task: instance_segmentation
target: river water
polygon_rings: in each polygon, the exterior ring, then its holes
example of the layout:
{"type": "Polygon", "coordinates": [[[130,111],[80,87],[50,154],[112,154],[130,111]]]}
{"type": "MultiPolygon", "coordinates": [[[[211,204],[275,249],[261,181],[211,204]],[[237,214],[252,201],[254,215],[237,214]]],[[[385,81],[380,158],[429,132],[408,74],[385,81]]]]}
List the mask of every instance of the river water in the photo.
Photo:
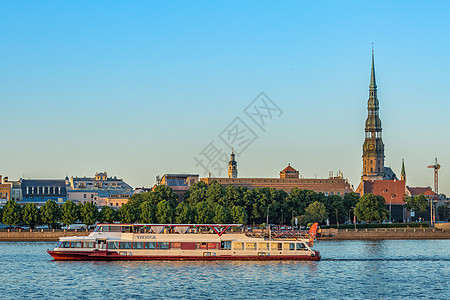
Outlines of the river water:
{"type": "Polygon", "coordinates": [[[231,262],[59,262],[53,261],[45,250],[54,247],[55,243],[39,242],[0,242],[0,299],[47,299],[51,298],[74,299],[86,298],[91,299],[164,299],[170,298],[189,299],[271,299],[275,298],[286,299],[415,299],[419,298],[434,299],[450,299],[450,240],[390,240],[386,241],[316,241],[315,249],[321,252],[322,260],[318,262],[231,262]]]}

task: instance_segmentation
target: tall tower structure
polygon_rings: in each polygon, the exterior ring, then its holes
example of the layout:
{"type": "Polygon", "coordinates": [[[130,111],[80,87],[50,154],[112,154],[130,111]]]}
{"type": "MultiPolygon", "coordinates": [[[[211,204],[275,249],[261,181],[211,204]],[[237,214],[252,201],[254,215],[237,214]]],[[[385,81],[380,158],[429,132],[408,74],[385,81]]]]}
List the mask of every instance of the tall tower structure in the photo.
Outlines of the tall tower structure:
{"type": "Polygon", "coordinates": [[[382,141],[382,132],[381,121],[379,117],[379,102],[377,98],[377,88],[375,75],[374,58],[374,51],[372,48],[372,60],[371,75],[369,89],[369,96],[367,110],[368,108],[368,114],[365,125],[365,140],[363,146],[363,171],[362,180],[382,180],[384,177],[384,145],[382,141]]]}
{"type": "Polygon", "coordinates": [[[229,163],[228,172],[228,178],[237,178],[238,176],[237,163],[235,159],[234,149],[232,151],[229,163]]]}
{"type": "Polygon", "coordinates": [[[401,180],[405,180],[406,182],[406,174],[404,162],[404,159],[402,159],[402,163],[401,174],[401,180]]]}

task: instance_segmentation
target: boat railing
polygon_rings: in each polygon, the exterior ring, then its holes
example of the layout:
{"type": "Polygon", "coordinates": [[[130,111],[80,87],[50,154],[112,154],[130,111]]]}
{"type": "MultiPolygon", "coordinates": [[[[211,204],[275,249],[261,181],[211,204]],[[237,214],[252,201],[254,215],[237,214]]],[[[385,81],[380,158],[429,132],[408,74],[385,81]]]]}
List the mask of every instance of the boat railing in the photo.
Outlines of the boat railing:
{"type": "Polygon", "coordinates": [[[297,231],[291,230],[293,231],[275,231],[259,233],[246,233],[245,235],[249,237],[258,238],[263,238],[269,240],[274,240],[295,239],[307,239],[309,238],[309,234],[307,232],[303,231],[297,231]]]}

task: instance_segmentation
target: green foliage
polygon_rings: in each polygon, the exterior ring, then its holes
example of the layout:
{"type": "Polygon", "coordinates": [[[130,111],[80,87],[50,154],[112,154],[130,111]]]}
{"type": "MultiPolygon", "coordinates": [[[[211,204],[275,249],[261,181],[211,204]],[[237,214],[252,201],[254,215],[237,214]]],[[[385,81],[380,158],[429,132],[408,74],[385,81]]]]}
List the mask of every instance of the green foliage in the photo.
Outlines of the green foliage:
{"type": "Polygon", "coordinates": [[[318,201],[315,201],[306,208],[304,217],[301,221],[308,223],[321,222],[327,217],[327,212],[324,204],[318,201]]]}
{"type": "Polygon", "coordinates": [[[449,216],[449,208],[447,204],[443,204],[437,207],[437,213],[439,217],[439,220],[444,221],[446,221],[449,216]]]}
{"type": "Polygon", "coordinates": [[[212,223],[212,220],[214,216],[214,212],[213,211],[206,201],[202,201],[197,204],[195,208],[196,208],[196,223],[201,224],[208,224],[212,223]]]}
{"type": "Polygon", "coordinates": [[[160,223],[171,223],[173,218],[173,214],[174,210],[171,205],[169,201],[165,200],[161,200],[156,206],[156,218],[159,224],[160,223]]]}
{"type": "Polygon", "coordinates": [[[412,197],[409,197],[405,196],[403,200],[407,209],[412,210],[415,212],[420,213],[425,212],[427,209],[428,204],[429,200],[427,197],[422,194],[420,195],[416,195],[412,197]]]}
{"type": "Polygon", "coordinates": [[[246,224],[247,222],[247,217],[246,210],[241,206],[237,206],[237,205],[232,207],[231,212],[232,220],[234,224],[246,224]]]}
{"type": "Polygon", "coordinates": [[[3,209],[2,219],[2,223],[9,226],[14,225],[14,226],[21,221],[21,209],[20,205],[13,200],[8,200],[5,205],[3,209]]]}
{"type": "Polygon", "coordinates": [[[139,220],[141,223],[155,223],[156,221],[156,211],[155,207],[151,202],[147,201],[148,202],[143,202],[140,207],[140,211],[139,220]]]}
{"type": "Polygon", "coordinates": [[[91,202],[86,202],[85,204],[81,206],[80,211],[80,216],[83,223],[87,225],[92,225],[97,221],[98,217],[98,208],[91,202]]]}
{"type": "Polygon", "coordinates": [[[185,200],[191,207],[195,207],[199,202],[206,201],[207,197],[207,193],[208,185],[201,181],[197,183],[192,185],[185,194],[185,200]]]}
{"type": "Polygon", "coordinates": [[[62,205],[61,210],[61,219],[62,223],[66,225],[70,225],[74,223],[78,220],[79,216],[79,209],[77,205],[73,202],[70,200],[68,200],[62,205]]]}
{"type": "Polygon", "coordinates": [[[232,217],[230,212],[227,207],[226,207],[222,205],[216,205],[215,210],[214,216],[213,218],[213,222],[217,224],[229,224],[231,221],[232,217]]]}
{"type": "Polygon", "coordinates": [[[387,212],[385,203],[385,199],[381,196],[376,196],[370,193],[366,193],[359,200],[355,207],[354,212],[358,220],[365,221],[369,223],[373,221],[381,221],[386,218],[387,212]]]}
{"type": "Polygon", "coordinates": [[[35,225],[39,223],[40,221],[40,216],[39,211],[37,207],[34,203],[28,203],[23,207],[22,212],[22,219],[24,223],[28,225],[33,229],[35,225]]]}
{"type": "Polygon", "coordinates": [[[58,205],[55,201],[48,199],[45,204],[39,209],[42,222],[50,227],[54,226],[60,219],[60,209],[58,205]]]}
{"type": "Polygon", "coordinates": [[[112,207],[107,206],[103,206],[100,212],[99,213],[99,221],[105,223],[114,223],[118,218],[117,213],[116,209],[115,211],[112,207]]]}
{"type": "Polygon", "coordinates": [[[126,203],[127,204],[123,204],[120,208],[118,212],[120,222],[123,223],[133,223],[138,219],[138,215],[137,210],[134,206],[131,205],[126,203]]]}
{"type": "Polygon", "coordinates": [[[189,224],[194,222],[195,221],[195,217],[194,212],[188,204],[184,201],[183,201],[176,207],[175,214],[175,223],[180,224],[189,224]]]}

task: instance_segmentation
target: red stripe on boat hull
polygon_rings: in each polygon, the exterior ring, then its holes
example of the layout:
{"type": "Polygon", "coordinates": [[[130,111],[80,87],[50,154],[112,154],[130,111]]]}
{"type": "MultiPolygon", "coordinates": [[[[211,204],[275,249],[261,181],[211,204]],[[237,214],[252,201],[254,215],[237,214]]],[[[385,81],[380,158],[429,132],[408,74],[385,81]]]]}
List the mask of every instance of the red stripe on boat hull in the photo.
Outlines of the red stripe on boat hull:
{"type": "Polygon", "coordinates": [[[93,252],[73,251],[54,251],[48,250],[47,252],[52,256],[54,260],[155,260],[178,261],[193,261],[226,260],[256,261],[279,260],[294,260],[317,261],[321,259],[319,252],[315,251],[315,256],[299,255],[278,255],[256,256],[178,256],[146,256],[120,255],[116,252],[110,251],[97,251],[93,252]]]}

